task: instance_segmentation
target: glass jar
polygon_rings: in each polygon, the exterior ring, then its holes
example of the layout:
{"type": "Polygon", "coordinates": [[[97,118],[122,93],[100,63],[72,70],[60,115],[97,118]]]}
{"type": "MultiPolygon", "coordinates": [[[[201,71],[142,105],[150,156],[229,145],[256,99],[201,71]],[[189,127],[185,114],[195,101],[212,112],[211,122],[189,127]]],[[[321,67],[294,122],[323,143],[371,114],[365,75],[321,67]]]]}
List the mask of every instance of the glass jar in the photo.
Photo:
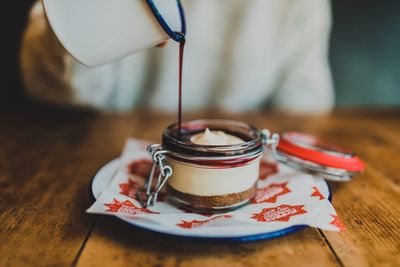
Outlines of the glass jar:
{"type": "Polygon", "coordinates": [[[228,120],[217,120],[195,120],[184,123],[179,131],[177,124],[171,125],[164,130],[162,137],[162,145],[155,144],[148,146],[148,152],[153,156],[153,166],[143,188],[138,194],[138,198],[144,207],[153,205],[157,200],[157,196],[161,189],[165,186],[168,198],[182,208],[197,212],[225,212],[242,206],[250,202],[256,191],[256,184],[259,174],[260,162],[264,149],[268,146],[274,159],[295,169],[309,173],[328,180],[337,181],[348,181],[365,170],[365,164],[356,154],[348,150],[324,141],[312,135],[296,132],[287,132],[282,134],[282,138],[280,141],[278,133],[271,136],[268,130],[260,130],[246,123],[228,120]],[[191,141],[192,136],[205,131],[207,129],[221,131],[244,140],[240,143],[232,145],[199,145],[191,141]],[[156,167],[160,170],[155,182],[156,167]]]}
{"type": "MultiPolygon", "coordinates": [[[[278,136],[274,134],[274,139],[269,139],[269,131],[265,130],[261,131],[255,127],[239,121],[219,120],[196,120],[183,123],[180,132],[177,124],[171,125],[164,130],[162,137],[162,145],[151,145],[149,151],[153,156],[155,164],[160,167],[160,176],[156,184],[155,194],[165,185],[169,200],[185,209],[197,212],[225,212],[242,206],[250,202],[256,193],[256,184],[259,174],[260,162],[264,147],[268,142],[277,144],[278,136]],[[239,138],[245,141],[238,144],[230,145],[200,145],[192,142],[191,137],[196,134],[204,132],[207,128],[211,130],[221,131],[239,138]]],[[[147,205],[155,201],[151,195],[151,190],[147,190],[147,205]]],[[[153,181],[147,181],[147,189],[149,188],[153,181]]]]}

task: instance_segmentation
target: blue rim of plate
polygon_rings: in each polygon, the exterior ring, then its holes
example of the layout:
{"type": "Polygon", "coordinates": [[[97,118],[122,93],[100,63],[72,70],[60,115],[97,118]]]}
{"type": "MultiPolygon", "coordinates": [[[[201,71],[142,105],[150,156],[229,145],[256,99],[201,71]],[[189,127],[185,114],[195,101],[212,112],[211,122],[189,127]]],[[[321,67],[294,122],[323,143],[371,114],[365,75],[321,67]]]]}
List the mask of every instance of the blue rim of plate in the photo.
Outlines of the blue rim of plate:
{"type": "MultiPolygon", "coordinates": [[[[117,220],[133,227],[142,232],[151,234],[152,235],[157,235],[157,237],[162,237],[170,240],[190,242],[199,243],[247,243],[268,240],[273,239],[295,233],[309,227],[308,225],[298,225],[289,227],[276,231],[259,234],[249,235],[237,237],[212,237],[190,236],[185,236],[160,232],[134,224],[128,222],[116,216],[112,216],[113,219],[117,220]]],[[[94,196],[92,188],[94,180],[99,171],[105,166],[113,160],[110,160],[97,170],[92,177],[90,183],[89,188],[89,195],[92,201],[96,201],[96,197],[94,196]]],[[[329,193],[328,200],[332,203],[332,192],[329,183],[325,181],[327,185],[329,193]]]]}

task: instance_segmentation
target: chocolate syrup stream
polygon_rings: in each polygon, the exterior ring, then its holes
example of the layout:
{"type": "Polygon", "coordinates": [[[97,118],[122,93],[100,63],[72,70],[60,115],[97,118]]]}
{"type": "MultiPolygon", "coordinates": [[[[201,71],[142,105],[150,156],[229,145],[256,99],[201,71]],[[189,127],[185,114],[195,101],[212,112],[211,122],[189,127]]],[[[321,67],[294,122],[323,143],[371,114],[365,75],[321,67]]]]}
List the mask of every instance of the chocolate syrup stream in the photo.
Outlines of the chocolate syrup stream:
{"type": "Polygon", "coordinates": [[[179,45],[179,79],[178,98],[178,133],[181,134],[182,126],[182,75],[183,61],[184,53],[185,39],[185,35],[182,33],[175,33],[182,37],[182,40],[179,45]]]}

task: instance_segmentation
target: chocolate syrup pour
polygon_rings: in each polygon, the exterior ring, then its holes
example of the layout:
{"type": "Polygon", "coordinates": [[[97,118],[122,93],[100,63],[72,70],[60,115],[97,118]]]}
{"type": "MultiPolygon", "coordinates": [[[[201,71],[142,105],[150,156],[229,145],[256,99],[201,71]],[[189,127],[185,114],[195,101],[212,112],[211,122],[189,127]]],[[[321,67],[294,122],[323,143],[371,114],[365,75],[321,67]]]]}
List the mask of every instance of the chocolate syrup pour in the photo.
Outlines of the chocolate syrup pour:
{"type": "Polygon", "coordinates": [[[178,97],[178,132],[180,135],[182,128],[182,73],[183,61],[184,53],[185,39],[185,35],[182,33],[175,33],[182,37],[182,40],[179,45],[179,78],[178,97]]]}

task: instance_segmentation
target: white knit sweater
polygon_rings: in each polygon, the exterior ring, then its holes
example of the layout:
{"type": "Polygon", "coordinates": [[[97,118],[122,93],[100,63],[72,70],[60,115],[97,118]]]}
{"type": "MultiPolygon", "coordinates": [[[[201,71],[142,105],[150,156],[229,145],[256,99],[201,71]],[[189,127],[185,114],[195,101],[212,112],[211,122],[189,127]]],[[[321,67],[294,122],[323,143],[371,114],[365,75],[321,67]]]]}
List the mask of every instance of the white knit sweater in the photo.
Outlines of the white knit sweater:
{"type": "MultiPolygon", "coordinates": [[[[325,112],[332,108],[334,99],[332,83],[327,59],[328,43],[331,21],[330,7],[328,0],[183,0],[188,24],[187,44],[185,49],[183,86],[184,90],[183,103],[185,111],[211,107],[216,107],[238,112],[254,109],[270,103],[277,108],[293,112],[325,112]]],[[[37,3],[32,10],[28,26],[25,33],[22,48],[21,64],[27,93],[35,98],[63,105],[86,105],[107,110],[124,110],[137,106],[144,106],[170,111],[176,111],[177,95],[177,76],[178,49],[177,44],[171,41],[165,48],[153,48],[97,68],[90,68],[82,65],[69,56],[58,42],[51,31],[44,16],[41,4],[37,3]]]]}

